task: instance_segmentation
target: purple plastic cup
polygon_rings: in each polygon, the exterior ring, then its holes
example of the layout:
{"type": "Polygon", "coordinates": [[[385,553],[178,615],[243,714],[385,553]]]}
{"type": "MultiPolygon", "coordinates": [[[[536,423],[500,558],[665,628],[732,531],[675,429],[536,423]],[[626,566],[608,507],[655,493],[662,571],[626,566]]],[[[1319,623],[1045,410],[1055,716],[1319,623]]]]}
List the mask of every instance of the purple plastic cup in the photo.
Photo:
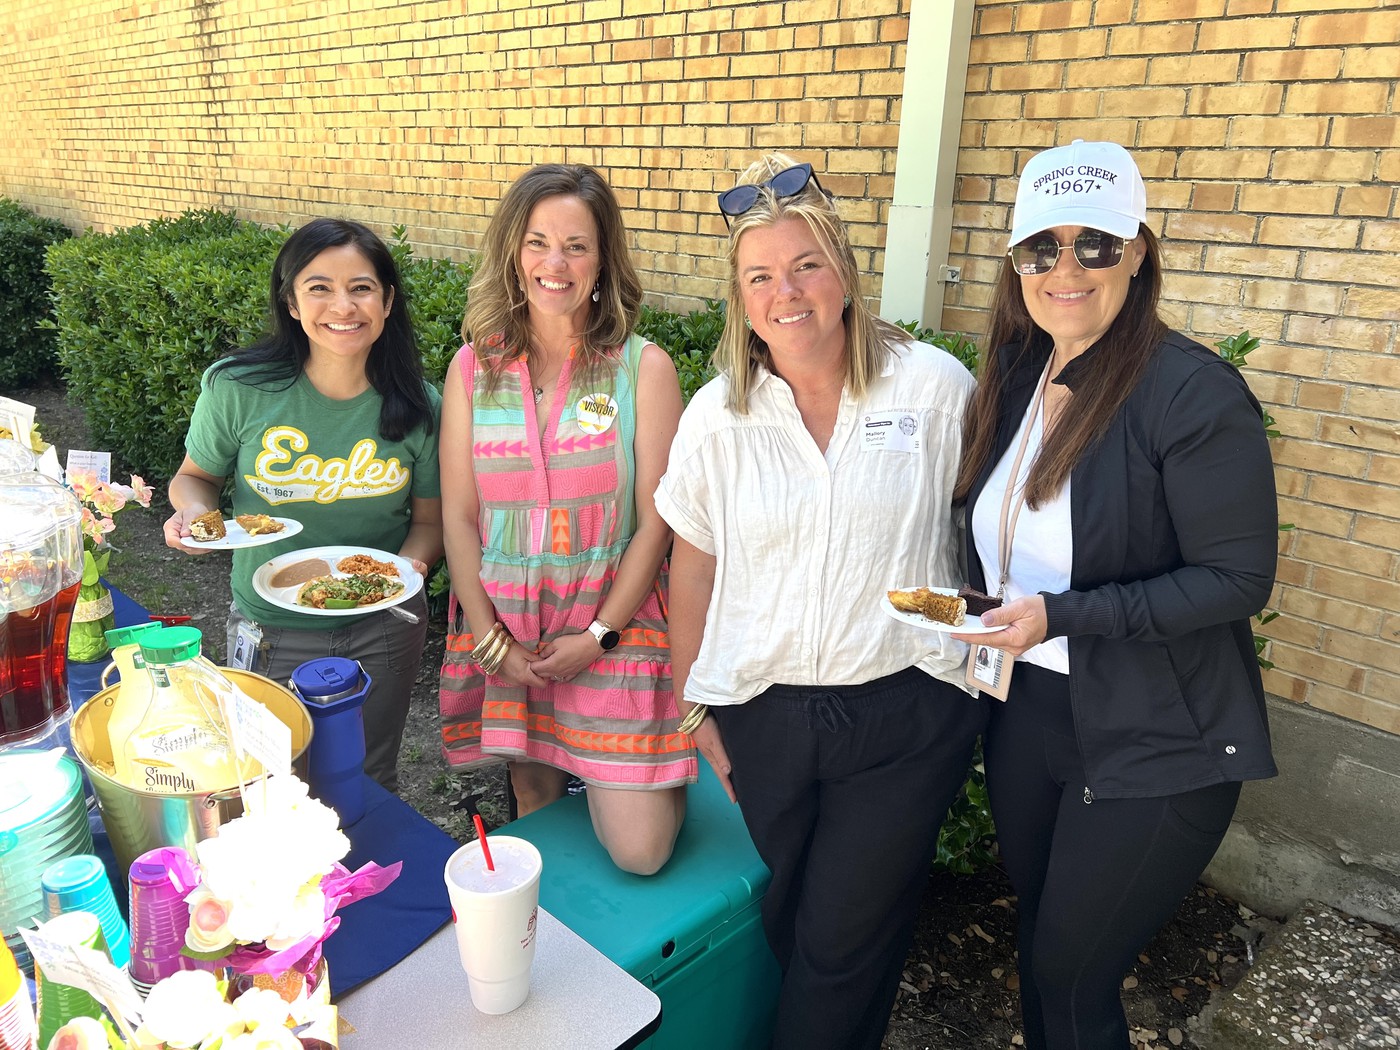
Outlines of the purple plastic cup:
{"type": "Polygon", "coordinates": [[[220,967],[214,962],[194,959],[181,954],[190,920],[185,897],[199,880],[187,852],[179,847],[163,847],[142,854],[132,863],[129,876],[130,892],[129,920],[131,957],[129,975],[143,995],[160,980],[179,970],[205,970],[216,972],[220,967]]]}

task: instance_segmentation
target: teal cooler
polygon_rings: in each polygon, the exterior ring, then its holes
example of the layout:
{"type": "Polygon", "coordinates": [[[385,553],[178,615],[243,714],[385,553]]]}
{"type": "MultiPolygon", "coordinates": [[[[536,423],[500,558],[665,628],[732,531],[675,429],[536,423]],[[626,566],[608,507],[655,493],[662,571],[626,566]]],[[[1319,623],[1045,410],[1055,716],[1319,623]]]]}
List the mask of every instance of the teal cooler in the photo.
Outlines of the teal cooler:
{"type": "Polygon", "coordinates": [[[689,787],[687,816],[671,859],[658,875],[644,878],[617,870],[593,833],[584,795],[566,797],[500,830],[533,842],[543,857],[540,904],[600,952],[655,992],[662,1002],[661,1027],[643,1046],[658,1050],[763,1048],[769,1046],[780,973],[763,934],[759,907],[771,877],[754,848],[737,806],[729,802],[712,771],[702,763],[700,782],[689,787]]]}

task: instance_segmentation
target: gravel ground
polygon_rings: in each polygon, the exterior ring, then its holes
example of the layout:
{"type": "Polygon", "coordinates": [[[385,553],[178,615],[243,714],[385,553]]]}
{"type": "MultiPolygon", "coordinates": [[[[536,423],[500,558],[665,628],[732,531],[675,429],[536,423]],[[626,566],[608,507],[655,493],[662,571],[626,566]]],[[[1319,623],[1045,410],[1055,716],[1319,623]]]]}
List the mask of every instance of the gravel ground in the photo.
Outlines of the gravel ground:
{"type": "MultiPolygon", "coordinates": [[[[1014,950],[1015,899],[1002,873],[996,869],[971,877],[931,875],[918,928],[884,1046],[889,1050],[995,1050],[1020,1045],[1014,950]]],[[[1248,910],[1200,886],[1174,919],[1142,953],[1122,992],[1136,1047],[1201,1047],[1198,1017],[1216,989],[1237,983],[1247,964],[1262,923],[1248,910]]],[[[118,515],[110,580],[155,613],[188,615],[205,632],[215,655],[222,655],[224,620],[230,599],[227,562],[219,554],[195,558],[165,548],[160,525],[170,512],[162,491],[151,509],[129,508],[118,515]]],[[[469,775],[449,771],[441,755],[437,723],[437,676],[444,640],[442,624],[433,624],[418,676],[400,760],[400,795],[460,842],[472,837],[470,823],[456,805],[468,793],[478,796],[486,822],[494,827],[506,821],[504,778],[499,768],[469,775]]],[[[81,408],[68,403],[61,384],[15,391],[10,395],[38,407],[38,419],[48,440],[59,447],[61,460],[69,448],[89,448],[90,440],[81,408]]],[[[125,481],[126,471],[115,463],[113,477],[125,481]]]]}

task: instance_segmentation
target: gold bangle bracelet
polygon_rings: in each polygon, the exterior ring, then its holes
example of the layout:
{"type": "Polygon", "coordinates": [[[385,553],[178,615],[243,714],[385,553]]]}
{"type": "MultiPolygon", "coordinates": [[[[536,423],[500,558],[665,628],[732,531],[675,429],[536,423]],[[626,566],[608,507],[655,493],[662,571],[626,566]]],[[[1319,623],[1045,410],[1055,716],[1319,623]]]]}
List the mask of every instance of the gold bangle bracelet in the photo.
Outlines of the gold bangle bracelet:
{"type": "Polygon", "coordinates": [[[478,662],[494,644],[501,632],[505,630],[503,624],[498,621],[475,646],[470,655],[473,661],[478,662]]]}
{"type": "Polygon", "coordinates": [[[502,631],[495,640],[490,651],[477,663],[487,675],[495,674],[504,662],[510,647],[514,640],[508,632],[502,631]]]}
{"type": "Polygon", "coordinates": [[[678,728],[679,732],[686,735],[692,735],[706,719],[709,714],[709,706],[702,704],[694,704],[691,709],[682,719],[678,728]]]}

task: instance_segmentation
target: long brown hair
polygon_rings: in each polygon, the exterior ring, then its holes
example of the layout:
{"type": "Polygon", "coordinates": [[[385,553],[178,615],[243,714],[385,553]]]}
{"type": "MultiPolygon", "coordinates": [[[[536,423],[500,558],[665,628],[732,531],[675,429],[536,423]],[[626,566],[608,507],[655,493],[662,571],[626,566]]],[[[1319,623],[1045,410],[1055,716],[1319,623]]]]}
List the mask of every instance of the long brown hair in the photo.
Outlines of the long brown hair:
{"type": "MultiPolygon", "coordinates": [[[[1046,438],[1028,477],[1025,492],[1026,505],[1033,510],[1056,495],[1084,453],[1103,436],[1115,415],[1136,387],[1156,346],[1169,330],[1157,313],[1161,287],[1161,255],[1158,240],[1144,224],[1138,231],[1146,249],[1137,276],[1130,280],[1126,301],[1094,348],[1093,368],[1074,392],[1073,410],[1064,413],[1046,438]]],[[[1005,257],[993,298],[990,330],[979,359],[979,385],[965,418],[962,459],[954,493],[955,502],[963,502],[994,451],[1005,382],[1016,363],[1026,357],[1043,362],[1053,350],[1053,339],[1031,319],[1022,291],[1021,280],[1005,257]]]]}
{"type": "MultiPolygon", "coordinates": [[[[858,269],[845,227],[832,201],[811,181],[798,194],[778,199],[769,187],[762,188],[752,208],[732,220],[727,251],[728,277],[725,327],[712,359],[716,370],[728,376],[728,408],[745,415],[756,369],[760,365],[772,371],[772,359],[766,342],[743,323],[745,313],[738,275],[737,253],[740,240],[748,230],[771,226],[788,217],[804,220],[838,276],[851,301],[844,309],[846,364],[845,385],[852,395],[859,398],[891,357],[893,347],[908,338],[906,333],[872,313],[860,293],[858,269]]],[[[757,184],[798,164],[793,158],[781,153],[769,153],[748,167],[739,177],[736,184],[757,184]]]]}
{"type": "Polygon", "coordinates": [[[494,213],[485,236],[482,253],[470,285],[462,330],[463,340],[473,343],[477,357],[486,367],[481,387],[488,393],[497,387],[505,365],[530,355],[532,341],[528,307],[519,266],[519,254],[530,215],[537,204],[546,199],[561,196],[577,197],[588,207],[597,227],[599,242],[598,302],[590,304],[588,320],[577,349],[578,365],[586,374],[603,367],[627,340],[638,319],[643,290],[630,258],[620,209],[609,185],[595,169],[581,164],[543,164],[529,169],[510,186],[494,213]]]}

